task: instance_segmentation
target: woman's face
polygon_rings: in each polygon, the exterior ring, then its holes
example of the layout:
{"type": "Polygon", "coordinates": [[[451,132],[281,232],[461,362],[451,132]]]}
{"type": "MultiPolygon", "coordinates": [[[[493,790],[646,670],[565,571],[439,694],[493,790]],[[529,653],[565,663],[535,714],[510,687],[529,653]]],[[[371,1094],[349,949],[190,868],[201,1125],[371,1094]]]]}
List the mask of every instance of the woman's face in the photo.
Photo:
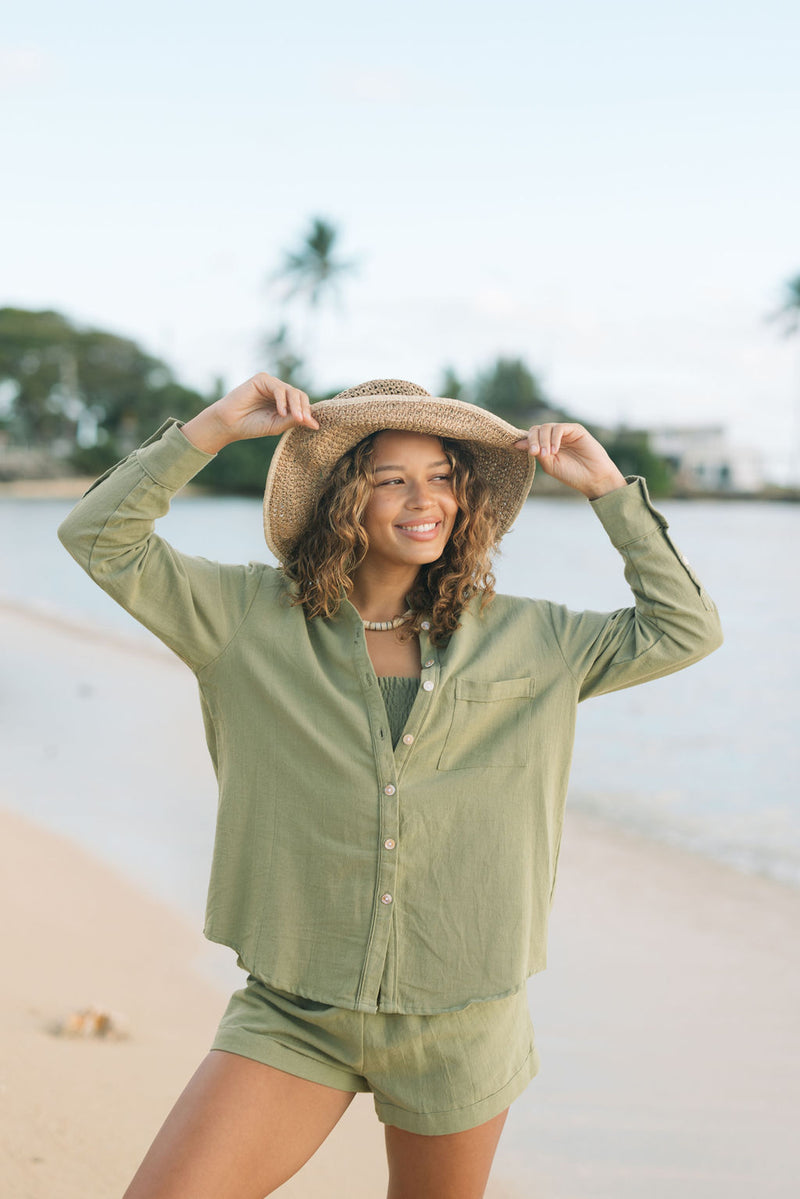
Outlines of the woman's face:
{"type": "Polygon", "coordinates": [[[361,521],[369,539],[368,558],[374,562],[382,560],[387,565],[423,565],[437,560],[441,555],[454,527],[458,506],[452,490],[452,468],[439,438],[405,431],[388,431],[377,434],[373,446],[373,491],[361,521]]]}

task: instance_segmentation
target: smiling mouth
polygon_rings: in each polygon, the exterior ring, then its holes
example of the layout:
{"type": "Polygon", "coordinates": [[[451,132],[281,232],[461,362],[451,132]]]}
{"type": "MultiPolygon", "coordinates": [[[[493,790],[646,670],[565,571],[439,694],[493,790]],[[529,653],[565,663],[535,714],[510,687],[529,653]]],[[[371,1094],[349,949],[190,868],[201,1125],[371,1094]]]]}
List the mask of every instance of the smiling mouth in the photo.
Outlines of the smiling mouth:
{"type": "Polygon", "coordinates": [[[431,541],[438,539],[441,530],[442,520],[435,521],[417,522],[394,526],[407,538],[420,543],[431,541]]]}
{"type": "Polygon", "coordinates": [[[397,527],[406,532],[411,532],[426,533],[434,531],[442,523],[439,521],[432,521],[428,522],[420,522],[398,525],[397,527]]]}

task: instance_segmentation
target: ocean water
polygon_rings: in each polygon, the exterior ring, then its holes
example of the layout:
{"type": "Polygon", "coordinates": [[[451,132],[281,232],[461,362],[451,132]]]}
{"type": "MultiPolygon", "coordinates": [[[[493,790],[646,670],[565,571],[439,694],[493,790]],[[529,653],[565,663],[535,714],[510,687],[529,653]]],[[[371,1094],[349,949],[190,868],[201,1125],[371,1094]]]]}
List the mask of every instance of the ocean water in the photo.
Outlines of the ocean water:
{"type": "MultiPolygon", "coordinates": [[[[800,582],[800,507],[790,504],[662,501],[657,505],[669,521],[672,534],[718,605],[726,640],[722,648],[687,671],[581,704],[568,803],[571,807],[754,872],[800,887],[800,750],[796,732],[800,695],[800,637],[796,599],[800,582]]],[[[545,597],[579,608],[611,610],[631,604],[620,558],[588,505],[580,500],[535,498],[526,505],[495,564],[499,591],[545,597]]],[[[67,501],[0,498],[0,598],[136,639],[153,638],[84,576],[56,539],[56,528],[71,506],[67,501]]],[[[158,531],[182,550],[222,561],[272,560],[263,540],[259,500],[179,496],[158,531]]]]}

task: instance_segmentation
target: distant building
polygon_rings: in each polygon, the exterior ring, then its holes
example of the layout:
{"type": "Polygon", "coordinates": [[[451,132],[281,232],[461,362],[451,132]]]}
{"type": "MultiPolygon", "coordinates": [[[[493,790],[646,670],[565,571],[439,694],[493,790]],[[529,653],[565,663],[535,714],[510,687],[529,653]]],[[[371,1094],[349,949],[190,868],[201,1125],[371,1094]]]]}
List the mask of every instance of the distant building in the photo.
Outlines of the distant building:
{"type": "Polygon", "coordinates": [[[654,453],[667,460],[674,471],[676,486],[690,491],[751,493],[760,491],[764,485],[763,465],[760,455],[749,447],[737,446],[728,442],[724,425],[707,426],[662,426],[648,430],[649,444],[654,453]]]}

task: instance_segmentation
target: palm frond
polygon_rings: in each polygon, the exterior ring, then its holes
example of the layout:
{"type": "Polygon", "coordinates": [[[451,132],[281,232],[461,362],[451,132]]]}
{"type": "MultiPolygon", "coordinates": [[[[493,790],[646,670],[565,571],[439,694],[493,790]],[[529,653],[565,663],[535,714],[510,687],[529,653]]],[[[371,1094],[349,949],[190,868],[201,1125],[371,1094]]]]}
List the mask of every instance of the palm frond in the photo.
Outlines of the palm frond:
{"type": "Polygon", "coordinates": [[[783,335],[787,337],[795,335],[800,329],[800,273],[786,282],[784,286],[784,301],[780,308],[768,314],[766,320],[770,322],[781,320],[784,324],[783,335]]]}
{"type": "Polygon", "coordinates": [[[299,294],[304,295],[311,307],[316,307],[325,293],[331,289],[331,284],[343,274],[355,269],[357,263],[353,260],[338,260],[332,255],[338,236],[338,231],[334,225],[318,217],[314,219],[299,251],[286,252],[283,264],[270,278],[269,283],[285,282],[289,285],[282,298],[287,301],[299,294]]]}

